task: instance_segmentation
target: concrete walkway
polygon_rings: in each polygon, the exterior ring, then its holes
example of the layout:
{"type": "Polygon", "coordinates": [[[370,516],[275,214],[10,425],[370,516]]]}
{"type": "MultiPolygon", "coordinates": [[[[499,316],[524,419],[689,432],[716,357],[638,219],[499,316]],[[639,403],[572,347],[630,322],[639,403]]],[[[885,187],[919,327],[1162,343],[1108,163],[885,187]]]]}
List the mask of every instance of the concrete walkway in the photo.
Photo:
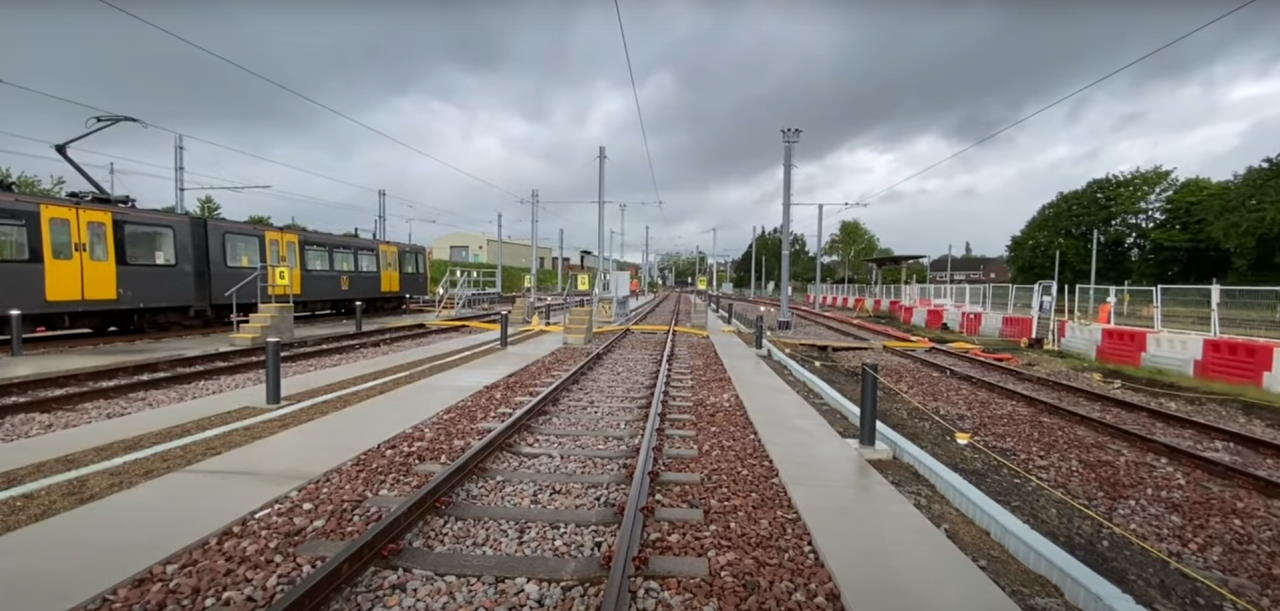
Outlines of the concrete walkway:
{"type": "Polygon", "coordinates": [[[547,334],[489,356],[278,434],[0,537],[0,608],[30,611],[66,608],[100,592],[257,507],[446,408],[457,401],[558,348],[562,342],[559,334],[547,334]]]}
{"type": "MultiPolygon", "coordinates": [[[[132,341],[74,348],[50,352],[33,352],[21,357],[10,357],[6,348],[0,358],[0,381],[69,373],[164,358],[221,352],[238,348],[231,345],[227,331],[213,334],[149,340],[140,335],[136,341],[132,341]]],[[[354,322],[346,317],[321,321],[297,320],[295,328],[295,338],[299,339],[351,332],[354,328],[354,322]]],[[[389,315],[365,318],[363,328],[367,330],[419,324],[436,318],[434,313],[414,313],[405,315],[389,315]]],[[[41,344],[31,343],[26,346],[29,351],[40,351],[41,344]]]]}
{"type": "Polygon", "coordinates": [[[1013,611],[1018,607],[980,570],[892,486],[804,400],[784,382],[746,345],[709,314],[711,338],[794,504],[812,534],[815,545],[839,587],[845,607],[860,611],[915,611],[937,609],[1013,611]]]}
{"type": "MultiPolygon", "coordinates": [[[[262,404],[265,399],[265,385],[256,385],[195,399],[11,442],[0,444],[0,472],[195,420],[242,407],[262,404]]],[[[282,395],[301,392],[390,367],[469,346],[497,341],[499,332],[491,331],[450,338],[428,345],[383,356],[284,378],[282,382],[282,395]]]]}

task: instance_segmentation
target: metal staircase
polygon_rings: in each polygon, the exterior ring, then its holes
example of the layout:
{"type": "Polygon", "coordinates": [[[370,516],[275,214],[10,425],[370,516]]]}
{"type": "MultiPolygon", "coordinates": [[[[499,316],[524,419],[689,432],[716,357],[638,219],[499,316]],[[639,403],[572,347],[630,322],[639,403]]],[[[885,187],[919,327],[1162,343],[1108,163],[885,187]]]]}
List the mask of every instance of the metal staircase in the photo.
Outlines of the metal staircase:
{"type": "Polygon", "coordinates": [[[500,296],[498,289],[497,270],[450,267],[441,281],[437,292],[436,309],[437,317],[457,315],[475,309],[490,309],[500,296]]]}

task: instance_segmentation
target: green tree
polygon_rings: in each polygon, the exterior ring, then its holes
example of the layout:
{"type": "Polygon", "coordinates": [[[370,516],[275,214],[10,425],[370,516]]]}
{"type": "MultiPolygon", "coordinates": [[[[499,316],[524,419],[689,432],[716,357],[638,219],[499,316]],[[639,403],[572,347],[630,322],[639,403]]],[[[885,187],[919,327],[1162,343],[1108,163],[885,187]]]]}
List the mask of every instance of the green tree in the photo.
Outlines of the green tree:
{"type": "Polygon", "coordinates": [[[11,190],[16,193],[20,194],[50,197],[62,197],[66,183],[64,177],[49,175],[47,182],[35,175],[30,175],[20,171],[15,176],[9,167],[2,167],[0,171],[0,190],[11,190]]]}
{"type": "Polygon", "coordinates": [[[1250,166],[1230,180],[1229,190],[1210,214],[1213,222],[1209,230],[1231,257],[1230,278],[1232,282],[1273,283],[1280,281],[1280,155],[1263,158],[1259,164],[1250,166]]]}
{"type": "Polygon", "coordinates": [[[860,220],[842,220],[835,233],[829,234],[823,247],[823,255],[836,259],[839,264],[834,268],[840,270],[831,276],[832,281],[852,281],[847,279],[856,274],[862,276],[861,272],[865,271],[866,265],[860,264],[862,260],[874,256],[880,248],[879,239],[860,220]]]}
{"type": "Polygon", "coordinates": [[[221,206],[212,195],[205,194],[197,199],[194,215],[198,217],[209,219],[218,219],[223,218],[221,206]]]}
{"type": "Polygon", "coordinates": [[[309,228],[297,222],[291,221],[291,222],[282,226],[282,228],[295,231],[310,231],[309,228]]]}
{"type": "Polygon", "coordinates": [[[248,217],[245,222],[252,224],[266,226],[274,226],[271,217],[266,215],[253,214],[248,217]]]}
{"type": "Polygon", "coordinates": [[[964,258],[969,258],[974,257],[973,250],[969,241],[965,241],[964,246],[964,254],[961,256],[964,258]]]}
{"type": "MultiPolygon", "coordinates": [[[[757,279],[763,276],[764,282],[772,281],[776,283],[780,282],[781,272],[781,255],[782,241],[780,228],[776,227],[756,236],[756,265],[757,279]]],[[[793,283],[811,282],[814,277],[814,257],[809,251],[804,236],[793,232],[791,239],[791,274],[793,283]]],[[[735,286],[749,286],[750,280],[752,253],[751,243],[749,243],[733,265],[732,275],[735,286]]]]}
{"type": "Polygon", "coordinates": [[[1118,283],[1140,277],[1152,230],[1166,199],[1179,182],[1171,170],[1155,166],[1093,178],[1080,188],[1059,193],[1036,212],[1019,233],[1012,237],[1007,248],[1008,260],[1015,282],[1028,283],[1053,277],[1055,251],[1061,251],[1060,281],[1066,283],[1084,283],[1089,280],[1090,252],[1093,231],[1098,229],[1098,283],[1118,283]]]}
{"type": "Polygon", "coordinates": [[[1143,267],[1142,280],[1151,283],[1208,283],[1215,279],[1224,280],[1224,273],[1231,268],[1231,255],[1211,227],[1218,221],[1223,203],[1230,193],[1231,184],[1200,177],[1193,177],[1182,181],[1166,198],[1151,233],[1143,267]]]}

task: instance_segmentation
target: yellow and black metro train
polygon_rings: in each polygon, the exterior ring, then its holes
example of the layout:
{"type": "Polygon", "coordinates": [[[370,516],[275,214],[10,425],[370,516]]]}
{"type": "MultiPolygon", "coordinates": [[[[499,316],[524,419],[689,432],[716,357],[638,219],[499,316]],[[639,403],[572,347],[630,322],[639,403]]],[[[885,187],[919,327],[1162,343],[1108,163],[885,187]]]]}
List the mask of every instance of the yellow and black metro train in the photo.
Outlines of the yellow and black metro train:
{"type": "Polygon", "coordinates": [[[427,257],[422,246],[305,231],[294,231],[220,219],[209,219],[85,200],[39,197],[0,191],[0,315],[12,309],[22,310],[24,329],[141,329],[156,325],[202,323],[227,320],[233,297],[240,304],[253,304],[260,296],[291,297],[300,312],[352,309],[355,301],[362,301],[370,311],[401,308],[409,296],[427,292],[427,257]],[[264,265],[291,267],[291,287],[259,287],[257,278],[240,284],[264,265]]]}

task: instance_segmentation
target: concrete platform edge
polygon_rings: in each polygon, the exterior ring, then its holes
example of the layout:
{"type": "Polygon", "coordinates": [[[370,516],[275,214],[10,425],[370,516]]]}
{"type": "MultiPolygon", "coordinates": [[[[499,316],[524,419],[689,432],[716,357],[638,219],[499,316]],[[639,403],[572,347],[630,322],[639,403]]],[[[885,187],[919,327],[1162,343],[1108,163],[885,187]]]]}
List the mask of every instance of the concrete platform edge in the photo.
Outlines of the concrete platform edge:
{"type": "MultiPolygon", "coordinates": [[[[1062,590],[1067,599],[1086,611],[1133,611],[1143,609],[1133,598],[1023,522],[972,484],[934,458],[922,449],[883,423],[877,423],[877,435],[893,449],[895,457],[909,464],[929,480],[952,504],[986,531],[1025,565],[1048,579],[1062,590]]],[[[856,424],[860,412],[858,407],[786,355],[771,342],[765,343],[769,356],[783,365],[834,408],[856,424]]]]}

